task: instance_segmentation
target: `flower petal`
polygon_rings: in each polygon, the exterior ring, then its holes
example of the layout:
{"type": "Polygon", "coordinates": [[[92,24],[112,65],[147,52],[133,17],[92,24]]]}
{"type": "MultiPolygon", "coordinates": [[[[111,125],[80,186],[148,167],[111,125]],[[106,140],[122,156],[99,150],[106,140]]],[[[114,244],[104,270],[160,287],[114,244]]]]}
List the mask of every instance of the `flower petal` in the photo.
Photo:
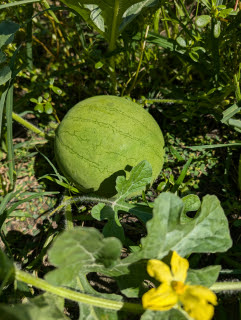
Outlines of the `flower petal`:
{"type": "Polygon", "coordinates": [[[214,305],[217,305],[217,298],[214,292],[207,288],[199,285],[189,285],[191,286],[187,286],[187,288],[184,295],[195,296],[200,300],[203,300],[208,302],[214,305]]]}
{"type": "Polygon", "coordinates": [[[185,291],[183,295],[179,297],[179,298],[182,303],[185,310],[193,319],[198,320],[208,320],[212,319],[214,313],[214,309],[213,305],[217,305],[217,299],[215,294],[210,290],[209,289],[202,286],[187,286],[185,291]]]}
{"type": "Polygon", "coordinates": [[[172,308],[178,301],[178,297],[176,293],[172,290],[171,286],[166,283],[164,283],[157,288],[153,288],[144,294],[142,298],[142,303],[144,308],[146,309],[157,310],[161,311],[164,310],[168,310],[172,308]]]}
{"type": "Polygon", "coordinates": [[[174,280],[179,281],[184,283],[186,279],[187,275],[187,271],[189,267],[189,263],[188,260],[181,257],[174,251],[171,260],[171,268],[174,280]]]}
{"type": "Polygon", "coordinates": [[[153,259],[154,260],[149,260],[147,266],[147,271],[150,276],[154,278],[160,282],[165,282],[170,283],[172,280],[172,275],[169,266],[168,266],[164,263],[161,261],[153,259]]]}
{"type": "Polygon", "coordinates": [[[191,317],[192,318],[196,320],[210,320],[213,318],[214,312],[214,307],[211,305],[209,304],[197,303],[194,308],[190,307],[190,305],[184,305],[184,308],[185,310],[191,317]]]}

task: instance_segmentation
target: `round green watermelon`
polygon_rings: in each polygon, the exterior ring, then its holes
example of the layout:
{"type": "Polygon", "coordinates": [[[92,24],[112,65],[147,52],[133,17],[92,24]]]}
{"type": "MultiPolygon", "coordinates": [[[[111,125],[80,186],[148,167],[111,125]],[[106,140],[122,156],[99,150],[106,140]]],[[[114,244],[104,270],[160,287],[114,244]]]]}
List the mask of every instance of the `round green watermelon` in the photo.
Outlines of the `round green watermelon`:
{"type": "Polygon", "coordinates": [[[156,179],[162,169],[164,157],[164,142],[161,130],[156,122],[149,113],[137,104],[124,98],[113,96],[96,96],[87,99],[80,102],[70,109],[60,124],[56,132],[55,143],[55,153],[57,162],[64,175],[82,192],[93,192],[102,196],[111,197],[116,194],[115,186],[115,182],[118,175],[124,175],[128,178],[129,171],[140,162],[145,159],[151,164],[153,172],[152,181],[156,179]]]}

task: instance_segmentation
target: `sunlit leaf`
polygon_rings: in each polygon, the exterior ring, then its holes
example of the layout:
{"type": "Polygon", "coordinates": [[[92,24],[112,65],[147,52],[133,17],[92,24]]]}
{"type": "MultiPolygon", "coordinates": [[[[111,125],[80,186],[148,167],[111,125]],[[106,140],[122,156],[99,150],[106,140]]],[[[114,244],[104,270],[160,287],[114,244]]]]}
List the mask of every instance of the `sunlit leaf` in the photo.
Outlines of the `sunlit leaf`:
{"type": "Polygon", "coordinates": [[[211,16],[207,15],[202,15],[198,17],[197,18],[195,22],[197,26],[198,27],[202,28],[204,27],[211,22],[211,16]]]}
{"type": "Polygon", "coordinates": [[[127,179],[123,176],[121,176],[117,177],[116,184],[116,189],[118,193],[117,195],[117,199],[124,198],[126,198],[132,194],[139,193],[145,190],[146,186],[151,182],[152,174],[152,169],[150,163],[145,160],[141,162],[131,170],[129,179],[127,179]]]}
{"type": "Polygon", "coordinates": [[[232,244],[229,232],[228,222],[219,201],[216,196],[206,195],[203,199],[199,212],[192,220],[182,223],[181,219],[181,215],[183,208],[183,201],[174,194],[166,193],[162,193],[155,201],[153,212],[153,217],[147,224],[148,235],[142,240],[142,252],[143,257],[150,259],[156,258],[160,259],[164,256],[171,250],[177,251],[180,255],[185,256],[194,252],[222,252],[227,250],[232,244]]]}
{"type": "Polygon", "coordinates": [[[66,285],[75,287],[76,277],[80,274],[88,274],[86,273],[107,269],[114,266],[119,261],[122,244],[117,238],[104,238],[102,234],[97,229],[91,228],[82,228],[80,227],[62,234],[57,238],[49,252],[48,251],[50,262],[58,268],[46,275],[46,280],[56,285],[66,285]]]}
{"type": "Polygon", "coordinates": [[[189,283],[191,283],[193,285],[201,285],[206,287],[210,287],[214,284],[217,279],[219,275],[220,269],[221,271],[221,266],[217,265],[213,265],[215,266],[211,266],[197,270],[190,269],[188,270],[188,274],[186,282],[189,283]]]}

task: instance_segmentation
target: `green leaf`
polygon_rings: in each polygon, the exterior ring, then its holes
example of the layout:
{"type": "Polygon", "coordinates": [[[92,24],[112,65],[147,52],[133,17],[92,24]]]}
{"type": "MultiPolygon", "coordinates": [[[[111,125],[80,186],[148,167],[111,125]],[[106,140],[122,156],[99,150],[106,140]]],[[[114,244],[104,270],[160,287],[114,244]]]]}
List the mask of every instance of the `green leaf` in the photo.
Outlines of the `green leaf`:
{"type": "Polygon", "coordinates": [[[23,0],[19,1],[16,1],[14,2],[1,5],[0,6],[0,10],[6,8],[14,6],[18,6],[23,4],[27,4],[36,2],[40,2],[42,0],[23,0]]]}
{"type": "Polygon", "coordinates": [[[5,213],[6,217],[10,216],[12,212],[14,212],[17,207],[24,203],[28,202],[33,199],[40,198],[44,196],[51,196],[55,194],[58,194],[59,192],[25,192],[19,195],[20,197],[21,195],[22,200],[15,200],[12,206],[9,206],[7,210],[5,210],[5,213]]]}
{"type": "Polygon", "coordinates": [[[31,319],[38,320],[65,320],[70,319],[64,315],[64,299],[50,294],[46,293],[33,299],[31,299],[26,303],[22,304],[18,304],[11,306],[1,304],[0,307],[1,320],[33,320],[31,319]]]}
{"type": "Polygon", "coordinates": [[[205,4],[203,5],[207,7],[207,9],[211,10],[211,2],[208,0],[201,0],[201,3],[205,4]]]}
{"type": "Polygon", "coordinates": [[[0,23],[0,48],[3,46],[8,44],[12,42],[14,37],[15,32],[19,30],[20,26],[17,24],[13,22],[9,21],[4,21],[0,23]]]}
{"type": "Polygon", "coordinates": [[[119,28],[121,32],[123,31],[126,26],[130,23],[141,13],[143,9],[153,6],[156,4],[158,5],[158,1],[154,0],[145,0],[143,1],[139,1],[138,3],[134,4],[127,9],[123,15],[123,19],[119,28]]]}
{"type": "Polygon", "coordinates": [[[189,319],[190,320],[190,317],[186,317],[184,311],[182,312],[176,309],[170,309],[172,310],[164,311],[156,311],[146,310],[144,314],[142,315],[141,320],[185,320],[189,319]]]}
{"type": "Polygon", "coordinates": [[[8,87],[6,90],[2,92],[0,100],[0,137],[1,139],[2,127],[3,111],[4,111],[5,103],[8,91],[8,87]]]}
{"type": "Polygon", "coordinates": [[[40,112],[38,113],[43,113],[44,109],[43,104],[37,104],[34,108],[34,110],[40,112]]]}
{"type": "Polygon", "coordinates": [[[235,12],[234,11],[232,8],[228,8],[228,9],[221,10],[218,15],[220,18],[225,18],[229,15],[231,15],[235,12]]]}
{"type": "Polygon", "coordinates": [[[202,28],[204,27],[211,22],[211,16],[207,15],[200,15],[202,16],[198,16],[195,22],[197,26],[198,27],[202,28]]]}
{"type": "Polygon", "coordinates": [[[123,211],[128,212],[135,215],[139,218],[144,222],[148,221],[151,217],[151,210],[147,207],[142,205],[136,204],[130,204],[125,202],[125,199],[132,196],[145,190],[147,185],[151,183],[152,174],[152,170],[151,166],[148,161],[144,160],[132,169],[130,173],[129,180],[122,176],[118,176],[116,180],[116,188],[117,192],[116,199],[112,201],[111,207],[103,204],[99,204],[92,209],[92,216],[99,220],[107,219],[108,221],[103,230],[103,234],[107,237],[112,236],[118,237],[123,243],[124,240],[124,232],[118,219],[118,211],[123,211]]]}
{"type": "Polygon", "coordinates": [[[0,71],[0,85],[2,85],[9,81],[11,79],[11,75],[12,73],[10,68],[8,67],[10,66],[4,66],[0,71]]]}
{"type": "Polygon", "coordinates": [[[45,106],[44,107],[46,113],[48,114],[52,114],[53,110],[52,104],[50,102],[46,102],[45,106]]]}
{"type": "Polygon", "coordinates": [[[181,222],[184,223],[186,222],[184,221],[192,220],[191,218],[187,217],[186,213],[189,212],[197,211],[200,208],[201,202],[198,196],[193,194],[191,194],[182,198],[182,200],[184,203],[184,205],[181,217],[181,222]]]}
{"type": "Polygon", "coordinates": [[[115,41],[119,35],[124,29],[135,17],[141,13],[142,9],[156,3],[156,0],[147,0],[143,1],[137,0],[128,0],[130,1],[122,0],[82,0],[78,1],[74,0],[60,0],[83,17],[85,21],[99,32],[109,43],[115,41]]]}
{"type": "Polygon", "coordinates": [[[58,87],[54,86],[51,86],[51,88],[54,92],[55,93],[58,95],[61,95],[62,94],[62,90],[58,87]]]}
{"type": "Polygon", "coordinates": [[[223,123],[227,123],[227,121],[231,118],[237,113],[239,112],[241,108],[236,104],[233,105],[229,107],[229,108],[222,112],[223,116],[222,120],[220,121],[223,123]]]}
{"type": "Polygon", "coordinates": [[[177,251],[181,256],[185,256],[194,252],[222,252],[227,250],[232,244],[229,232],[228,222],[219,201],[216,196],[206,195],[203,199],[201,208],[196,216],[191,220],[185,223],[182,223],[181,215],[183,208],[183,201],[175,195],[170,193],[163,193],[155,200],[153,212],[153,218],[147,222],[147,227],[148,235],[142,239],[142,257],[148,259],[161,259],[171,250],[177,251]]]}
{"type": "Polygon", "coordinates": [[[177,43],[181,46],[181,47],[186,48],[187,45],[185,39],[180,36],[176,38],[177,43]]]}
{"type": "Polygon", "coordinates": [[[193,51],[189,52],[189,54],[190,58],[195,62],[198,62],[199,58],[199,54],[195,51],[191,50],[193,51]]]}
{"type": "Polygon", "coordinates": [[[119,318],[118,313],[115,311],[102,308],[99,308],[95,307],[85,304],[80,304],[79,302],[80,313],[79,320],[87,320],[85,319],[92,320],[97,320],[101,319],[108,320],[118,320],[119,318]]]}
{"type": "Polygon", "coordinates": [[[48,175],[46,175],[40,178],[45,178],[56,183],[61,186],[69,190],[74,193],[79,193],[79,190],[76,188],[67,183],[63,182],[56,178],[52,177],[48,175]]]}
{"type": "Polygon", "coordinates": [[[239,129],[241,129],[241,121],[239,120],[230,118],[227,123],[227,124],[239,129]]]}
{"type": "Polygon", "coordinates": [[[52,247],[48,252],[50,262],[54,265],[58,267],[57,269],[48,273],[45,278],[51,283],[55,285],[66,285],[75,288],[76,284],[76,277],[80,274],[86,274],[90,272],[94,272],[107,269],[118,263],[122,246],[121,242],[115,238],[104,238],[102,234],[97,230],[93,228],[75,228],[74,230],[66,231],[61,234],[55,241],[52,247]]]}
{"type": "Polygon", "coordinates": [[[145,160],[141,162],[131,170],[129,179],[128,180],[123,176],[118,176],[116,180],[116,189],[118,193],[117,196],[117,201],[121,199],[124,199],[136,193],[138,193],[145,190],[147,185],[151,183],[152,173],[152,169],[150,163],[145,160]]]}
{"type": "Polygon", "coordinates": [[[214,26],[214,31],[213,29],[214,35],[214,37],[217,38],[220,36],[221,30],[221,23],[222,22],[218,21],[217,22],[214,26]]]}
{"type": "Polygon", "coordinates": [[[124,233],[124,231],[118,219],[117,212],[115,212],[110,206],[106,206],[104,203],[100,203],[98,204],[92,208],[91,215],[96,219],[100,221],[103,220],[108,220],[103,229],[102,232],[105,237],[115,237],[121,240],[123,244],[125,238],[124,233]]]}
{"type": "Polygon", "coordinates": [[[201,151],[205,149],[224,148],[222,147],[236,147],[234,146],[240,147],[241,145],[241,143],[227,143],[225,144],[206,145],[194,146],[187,147],[193,150],[196,150],[201,151]]]}
{"type": "Polygon", "coordinates": [[[5,62],[6,58],[6,56],[0,49],[0,63],[1,63],[5,62]]]}
{"type": "MultiPolygon", "coordinates": [[[[45,92],[43,98],[44,96],[44,99],[48,100],[50,95],[47,91],[46,94],[45,92]]],[[[36,100],[35,98],[34,100],[36,100]]],[[[30,100],[31,102],[31,99],[30,100]]]]}
{"type": "Polygon", "coordinates": [[[102,68],[104,64],[100,61],[98,61],[95,65],[95,69],[101,69],[102,68]]]}
{"type": "Polygon", "coordinates": [[[123,294],[127,297],[132,298],[137,298],[143,295],[146,290],[146,289],[143,284],[143,280],[149,278],[146,269],[147,262],[145,260],[141,260],[136,262],[129,265],[128,268],[128,272],[125,274],[115,278],[122,293],[123,294]]]}
{"type": "MultiPolygon", "coordinates": [[[[172,39],[170,39],[155,33],[150,31],[147,36],[146,41],[149,43],[156,44],[161,47],[165,49],[167,49],[171,51],[175,51],[176,43],[177,42],[172,39]]],[[[141,41],[142,38],[142,34],[141,33],[137,33],[132,39],[137,41],[141,41]]]]}
{"type": "Polygon", "coordinates": [[[220,269],[221,271],[221,266],[217,265],[213,265],[215,266],[211,266],[197,270],[189,269],[186,281],[188,283],[189,281],[191,285],[201,285],[209,288],[210,287],[215,283],[219,275],[220,269]]]}
{"type": "Polygon", "coordinates": [[[33,98],[31,98],[30,101],[37,104],[38,103],[37,99],[33,98]]]}
{"type": "Polygon", "coordinates": [[[13,262],[6,256],[2,250],[0,250],[0,295],[3,289],[6,285],[8,283],[14,279],[14,275],[15,271],[13,262]]]}
{"type": "Polygon", "coordinates": [[[123,201],[119,201],[115,206],[115,210],[118,211],[122,211],[127,212],[133,215],[134,215],[145,224],[148,221],[152,218],[152,208],[149,207],[145,204],[137,203],[131,204],[133,203],[128,203],[123,201]]]}
{"type": "Polygon", "coordinates": [[[192,157],[191,159],[190,157],[183,167],[182,171],[180,175],[177,180],[176,180],[174,185],[171,190],[171,192],[175,193],[178,189],[179,187],[182,183],[187,173],[189,167],[192,161],[192,157]]]}

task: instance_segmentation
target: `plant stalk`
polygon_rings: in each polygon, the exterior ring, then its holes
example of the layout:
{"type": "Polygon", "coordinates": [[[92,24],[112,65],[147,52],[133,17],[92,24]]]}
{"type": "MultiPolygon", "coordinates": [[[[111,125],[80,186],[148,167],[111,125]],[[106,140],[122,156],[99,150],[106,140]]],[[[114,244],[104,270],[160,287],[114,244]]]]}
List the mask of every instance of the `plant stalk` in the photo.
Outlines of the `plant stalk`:
{"type": "Polygon", "coordinates": [[[119,4],[119,0],[115,0],[114,6],[114,10],[113,17],[111,33],[109,47],[109,52],[111,52],[112,54],[110,58],[110,75],[114,93],[118,92],[117,91],[117,82],[116,78],[115,61],[115,56],[114,58],[113,52],[116,48],[116,43],[117,25],[117,20],[119,8],[120,2],[119,4]]]}
{"type": "Polygon", "coordinates": [[[41,136],[42,137],[46,138],[45,133],[41,130],[17,114],[13,112],[12,113],[12,118],[19,123],[28,129],[37,134],[41,136]]]}
{"type": "Polygon", "coordinates": [[[241,291],[241,283],[240,281],[238,282],[217,282],[213,284],[210,288],[210,290],[211,290],[218,293],[218,292],[227,291],[241,291]]]}
{"type": "Polygon", "coordinates": [[[162,15],[164,22],[163,20],[165,30],[168,38],[171,38],[171,34],[170,33],[168,24],[166,20],[164,19],[166,19],[165,10],[164,6],[161,6],[161,11],[162,15]]]}
{"type": "Polygon", "coordinates": [[[74,301],[90,305],[97,307],[118,311],[119,310],[128,311],[134,313],[140,313],[144,311],[141,305],[139,304],[122,302],[89,295],[65,288],[55,286],[50,284],[46,281],[33,276],[25,272],[15,268],[15,276],[16,280],[26,283],[35,287],[39,289],[56,295],[74,301]]]}
{"type": "Polygon", "coordinates": [[[32,3],[27,6],[27,13],[29,21],[27,24],[26,31],[27,36],[26,47],[27,62],[28,70],[31,71],[32,71],[33,67],[33,60],[32,43],[32,21],[33,9],[33,5],[32,3]]]}
{"type": "Polygon", "coordinates": [[[183,100],[167,99],[146,99],[141,102],[143,103],[153,103],[170,104],[181,104],[192,105],[196,103],[192,101],[183,100]]]}
{"type": "MultiPolygon", "coordinates": [[[[74,228],[73,218],[72,216],[71,203],[70,203],[66,205],[64,209],[66,222],[66,230],[73,230],[74,228]]],[[[65,196],[64,198],[64,202],[67,201],[68,201],[69,197],[65,196]]]]}
{"type": "Polygon", "coordinates": [[[7,129],[7,155],[9,172],[10,188],[11,191],[14,188],[15,172],[14,158],[13,141],[13,130],[12,126],[13,100],[13,84],[12,82],[8,90],[6,98],[6,109],[7,129]]]}
{"type": "Polygon", "coordinates": [[[131,86],[129,90],[128,89],[128,94],[129,96],[131,92],[134,88],[136,84],[137,80],[140,70],[141,64],[142,64],[143,56],[145,49],[146,43],[146,39],[148,35],[149,29],[149,25],[147,25],[144,37],[144,39],[141,46],[141,54],[137,69],[135,76],[135,77],[131,86]]]}

